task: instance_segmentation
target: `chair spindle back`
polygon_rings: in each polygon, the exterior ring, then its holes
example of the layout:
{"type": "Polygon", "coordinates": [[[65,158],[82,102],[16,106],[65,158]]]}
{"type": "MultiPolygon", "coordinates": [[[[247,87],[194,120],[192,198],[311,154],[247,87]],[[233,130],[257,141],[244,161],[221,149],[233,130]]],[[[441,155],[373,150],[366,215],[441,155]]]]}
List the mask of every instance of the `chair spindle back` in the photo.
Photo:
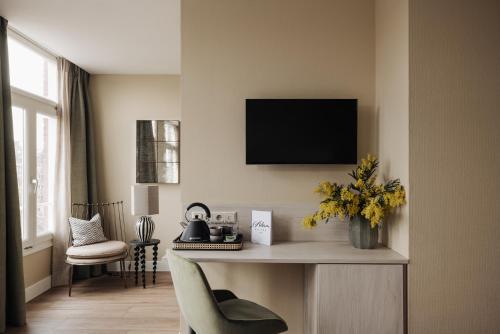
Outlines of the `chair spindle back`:
{"type": "MultiPolygon", "coordinates": [[[[101,217],[101,223],[105,236],[110,240],[117,240],[127,242],[124,218],[123,201],[117,201],[119,202],[101,203],[96,204],[88,203],[73,203],[72,205],[71,216],[75,218],[87,220],[91,219],[95,214],[99,213],[101,217]]],[[[69,246],[71,246],[73,239],[70,225],[69,232],[69,246]]]]}

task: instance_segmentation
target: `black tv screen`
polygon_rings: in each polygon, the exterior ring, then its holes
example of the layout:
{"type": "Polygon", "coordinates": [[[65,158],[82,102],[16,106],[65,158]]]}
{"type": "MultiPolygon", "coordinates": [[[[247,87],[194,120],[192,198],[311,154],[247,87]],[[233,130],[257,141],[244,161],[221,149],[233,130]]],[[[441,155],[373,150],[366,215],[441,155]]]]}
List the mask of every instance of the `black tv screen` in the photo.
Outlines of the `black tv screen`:
{"type": "Polygon", "coordinates": [[[355,164],[357,160],[357,99],[246,99],[246,164],[355,164]]]}

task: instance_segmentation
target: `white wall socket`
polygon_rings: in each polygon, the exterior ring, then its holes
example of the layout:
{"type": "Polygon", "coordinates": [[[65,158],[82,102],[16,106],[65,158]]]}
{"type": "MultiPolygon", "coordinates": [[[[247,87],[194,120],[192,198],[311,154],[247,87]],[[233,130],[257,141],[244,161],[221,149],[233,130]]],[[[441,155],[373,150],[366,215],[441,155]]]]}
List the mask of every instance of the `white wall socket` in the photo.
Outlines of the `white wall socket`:
{"type": "MultiPolygon", "coordinates": [[[[213,211],[215,212],[211,212],[211,217],[209,222],[212,224],[235,224],[237,220],[237,212],[233,211],[234,212],[228,211],[213,211]]],[[[195,219],[196,218],[205,220],[206,216],[205,212],[201,211],[194,211],[192,212],[191,213],[191,219],[195,219]]]]}

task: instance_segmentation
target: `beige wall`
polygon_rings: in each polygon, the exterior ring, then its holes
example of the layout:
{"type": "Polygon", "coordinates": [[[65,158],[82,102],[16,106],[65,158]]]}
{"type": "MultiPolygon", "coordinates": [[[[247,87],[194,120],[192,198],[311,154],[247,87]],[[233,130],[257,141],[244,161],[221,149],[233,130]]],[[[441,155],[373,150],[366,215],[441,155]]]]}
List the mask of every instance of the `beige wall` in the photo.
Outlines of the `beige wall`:
{"type": "Polygon", "coordinates": [[[500,324],[500,264],[500,231],[499,227],[500,207],[500,151],[498,146],[500,142],[500,1],[419,0],[410,2],[410,219],[409,328],[411,334],[499,333],[500,324]]]}
{"type": "MultiPolygon", "coordinates": [[[[245,98],[359,98],[359,156],[375,151],[376,127],[374,108],[374,5],[372,0],[343,1],[329,0],[274,0],[264,1],[242,0],[183,0],[182,5],[182,159],[182,202],[205,201],[209,203],[243,205],[318,204],[318,198],[312,194],[312,190],[320,180],[346,180],[351,166],[245,166],[245,98]]],[[[303,267],[280,265],[204,265],[207,275],[213,286],[232,289],[239,295],[266,305],[280,314],[287,320],[291,333],[302,333],[303,317],[303,267]]]]}
{"type": "MultiPolygon", "coordinates": [[[[127,227],[127,235],[130,240],[136,236],[133,227],[137,218],[130,215],[130,186],[135,183],[135,154],[136,150],[135,135],[136,120],[143,119],[180,119],[180,80],[179,76],[160,75],[156,76],[124,75],[92,75],[90,83],[95,129],[99,197],[101,201],[124,200],[125,219],[127,227]]],[[[167,246],[177,235],[180,231],[179,222],[181,218],[180,186],[162,184],[160,188],[160,214],[153,217],[156,224],[155,237],[161,239],[160,250],[160,257],[164,254],[167,246]]],[[[148,259],[152,251],[148,251],[148,259]]]]}
{"type": "Polygon", "coordinates": [[[50,247],[40,251],[23,257],[24,280],[26,288],[51,275],[51,263],[52,247],[50,247]]]}
{"type": "Polygon", "coordinates": [[[359,98],[359,156],[375,150],[376,127],[374,113],[374,17],[372,0],[277,0],[263,1],[241,0],[216,0],[198,1],[188,0],[182,2],[182,109],[183,121],[182,144],[182,195],[183,203],[199,200],[226,203],[276,204],[293,203],[318,203],[318,198],[311,193],[320,180],[347,180],[351,166],[245,166],[245,98],[359,98]]]}
{"type": "MultiPolygon", "coordinates": [[[[408,0],[375,0],[376,52],[375,56],[376,78],[375,82],[376,96],[376,106],[378,122],[378,153],[381,165],[380,174],[381,179],[400,178],[409,195],[409,63],[408,0]]],[[[388,233],[388,246],[408,257],[409,211],[409,206],[407,205],[400,210],[391,215],[387,221],[388,233]]]]}

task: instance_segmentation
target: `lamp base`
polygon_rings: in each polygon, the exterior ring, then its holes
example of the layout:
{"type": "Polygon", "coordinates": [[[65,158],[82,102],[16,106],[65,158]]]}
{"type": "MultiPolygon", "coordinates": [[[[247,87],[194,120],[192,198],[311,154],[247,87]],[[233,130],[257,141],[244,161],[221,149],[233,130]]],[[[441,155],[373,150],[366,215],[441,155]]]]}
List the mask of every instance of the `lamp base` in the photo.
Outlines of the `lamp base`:
{"type": "Polygon", "coordinates": [[[155,228],[155,224],[150,216],[141,216],[137,222],[136,221],[135,229],[137,237],[140,241],[145,242],[149,242],[151,239],[155,228]]]}

